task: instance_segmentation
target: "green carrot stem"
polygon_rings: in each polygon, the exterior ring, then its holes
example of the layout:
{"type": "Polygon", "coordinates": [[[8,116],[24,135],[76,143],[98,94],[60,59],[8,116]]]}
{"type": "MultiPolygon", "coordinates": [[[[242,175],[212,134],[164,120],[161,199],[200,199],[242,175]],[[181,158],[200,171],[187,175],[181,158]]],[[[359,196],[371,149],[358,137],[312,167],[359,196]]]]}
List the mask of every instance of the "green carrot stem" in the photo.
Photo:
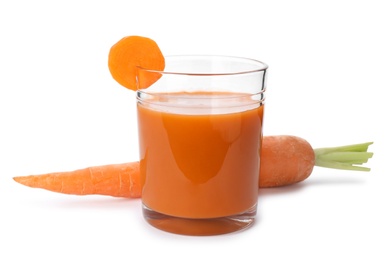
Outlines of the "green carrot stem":
{"type": "Polygon", "coordinates": [[[359,166],[358,165],[368,162],[368,159],[372,158],[373,154],[372,152],[367,152],[368,148],[373,142],[364,143],[344,146],[324,148],[320,148],[314,149],[315,155],[315,166],[338,169],[347,170],[366,171],[370,171],[370,168],[359,166]]]}

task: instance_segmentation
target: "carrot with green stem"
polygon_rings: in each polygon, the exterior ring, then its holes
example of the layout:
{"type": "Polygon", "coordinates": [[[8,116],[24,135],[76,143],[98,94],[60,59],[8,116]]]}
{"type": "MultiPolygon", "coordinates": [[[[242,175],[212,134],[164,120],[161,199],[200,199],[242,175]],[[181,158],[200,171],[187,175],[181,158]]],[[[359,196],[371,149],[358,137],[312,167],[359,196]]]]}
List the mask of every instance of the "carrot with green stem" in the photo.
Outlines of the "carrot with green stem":
{"type": "MultiPolygon", "coordinates": [[[[308,178],[312,173],[314,166],[326,167],[335,169],[359,171],[370,171],[370,169],[361,165],[367,162],[373,156],[373,152],[368,152],[368,147],[373,143],[370,142],[345,146],[313,149],[307,141],[299,137],[286,135],[268,136],[263,137],[261,153],[261,162],[259,183],[256,187],[264,188],[285,186],[300,182],[308,178]]],[[[115,197],[136,198],[141,197],[141,191],[139,162],[131,162],[127,163],[95,166],[68,172],[61,172],[36,175],[14,177],[13,179],[19,183],[34,188],[40,188],[59,193],[78,195],[106,195],[115,197]]]]}
{"type": "Polygon", "coordinates": [[[277,136],[265,136],[262,143],[260,175],[259,180],[259,186],[264,188],[271,187],[275,187],[288,185],[303,181],[309,177],[313,170],[314,166],[345,170],[364,171],[370,171],[370,168],[360,166],[368,161],[374,154],[367,151],[372,142],[344,146],[314,149],[306,140],[299,137],[286,135],[279,135],[277,136]]]}

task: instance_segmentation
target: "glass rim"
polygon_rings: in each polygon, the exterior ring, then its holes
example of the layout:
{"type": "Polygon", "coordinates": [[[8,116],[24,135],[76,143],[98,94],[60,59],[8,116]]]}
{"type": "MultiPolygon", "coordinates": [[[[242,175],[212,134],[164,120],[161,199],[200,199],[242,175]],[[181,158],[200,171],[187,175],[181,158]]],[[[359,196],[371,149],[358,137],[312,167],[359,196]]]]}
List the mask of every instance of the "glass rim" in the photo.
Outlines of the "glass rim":
{"type": "Polygon", "coordinates": [[[168,55],[164,56],[166,61],[169,59],[180,59],[185,58],[194,59],[205,58],[209,60],[214,59],[223,59],[232,60],[249,63],[256,64],[256,69],[235,70],[234,72],[194,72],[189,72],[168,70],[162,70],[148,69],[137,65],[137,69],[153,73],[156,73],[168,75],[175,75],[198,76],[226,76],[246,74],[261,72],[265,72],[268,68],[267,64],[261,61],[255,59],[237,56],[219,55],[199,55],[193,54],[191,55],[168,55]]]}

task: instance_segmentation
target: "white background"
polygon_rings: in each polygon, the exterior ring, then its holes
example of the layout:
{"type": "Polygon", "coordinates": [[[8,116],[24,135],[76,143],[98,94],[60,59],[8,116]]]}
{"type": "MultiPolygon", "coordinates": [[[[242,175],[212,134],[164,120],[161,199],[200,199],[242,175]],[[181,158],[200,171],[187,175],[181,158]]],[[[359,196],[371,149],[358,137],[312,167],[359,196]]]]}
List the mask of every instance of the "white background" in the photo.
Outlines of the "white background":
{"type": "Polygon", "coordinates": [[[223,257],[262,259],[386,259],[387,212],[386,207],[387,189],[386,154],[382,147],[386,147],[385,105],[387,45],[386,34],[387,16],[384,1],[330,1],[275,0],[267,1],[216,1],[206,0],[184,1],[113,1],[70,1],[15,0],[0,2],[0,259],[142,259],[148,257],[176,259],[219,259],[223,257]],[[192,237],[169,234],[150,227],[142,218],[140,200],[121,199],[98,196],[77,197],[28,188],[13,181],[13,176],[72,170],[89,166],[138,160],[135,103],[134,93],[122,87],[111,78],[107,66],[109,47],[126,35],[141,35],[154,39],[165,55],[180,54],[219,54],[248,57],[261,60],[270,65],[264,131],[265,135],[290,134],[306,138],[314,148],[374,141],[370,149],[375,155],[366,166],[373,168],[371,172],[351,172],[315,168],[309,179],[295,186],[260,191],[257,221],[253,227],[245,231],[227,235],[210,237],[192,237]]]}

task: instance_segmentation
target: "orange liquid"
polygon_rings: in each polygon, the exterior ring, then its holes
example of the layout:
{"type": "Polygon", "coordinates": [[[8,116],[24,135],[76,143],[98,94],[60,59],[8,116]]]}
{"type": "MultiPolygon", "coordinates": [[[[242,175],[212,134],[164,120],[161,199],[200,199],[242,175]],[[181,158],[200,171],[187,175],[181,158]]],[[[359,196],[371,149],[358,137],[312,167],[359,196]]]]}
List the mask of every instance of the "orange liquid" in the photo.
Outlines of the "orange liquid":
{"type": "MultiPolygon", "coordinates": [[[[158,106],[145,103],[138,103],[138,119],[140,146],[142,186],[142,200],[144,205],[152,210],[166,215],[184,218],[198,219],[223,217],[242,213],[256,205],[258,193],[259,158],[262,136],[263,105],[251,100],[247,101],[241,98],[232,103],[226,98],[220,103],[233,108],[203,109],[197,104],[189,105],[189,109],[178,106],[162,109],[158,106]]],[[[211,102],[208,97],[215,94],[207,94],[205,102],[211,102]]],[[[216,96],[227,97],[226,93],[216,96]]],[[[172,98],[180,96],[176,93],[172,98]]]]}

